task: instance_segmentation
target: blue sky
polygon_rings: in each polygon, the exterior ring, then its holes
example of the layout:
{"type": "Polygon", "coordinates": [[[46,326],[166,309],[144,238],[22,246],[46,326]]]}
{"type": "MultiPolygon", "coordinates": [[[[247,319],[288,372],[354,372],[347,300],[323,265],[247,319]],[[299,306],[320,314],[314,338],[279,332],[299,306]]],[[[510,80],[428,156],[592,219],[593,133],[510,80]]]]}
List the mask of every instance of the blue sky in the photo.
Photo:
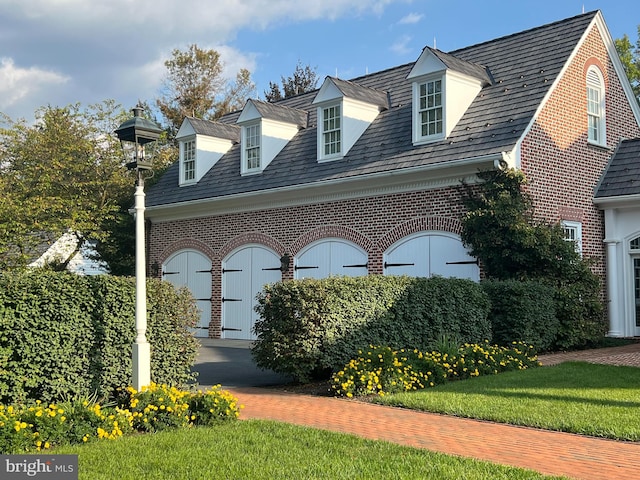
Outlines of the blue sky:
{"type": "Polygon", "coordinates": [[[107,0],[0,0],[0,111],[12,118],[32,119],[36,108],[46,105],[62,106],[77,102],[86,105],[112,98],[128,109],[141,99],[152,103],[160,94],[165,71],[163,63],[175,48],[184,49],[194,43],[203,48],[214,48],[220,52],[231,78],[241,66],[249,69],[256,84],[256,97],[262,97],[270,82],[292,73],[298,61],[316,68],[320,79],[332,74],[347,79],[416,60],[425,44],[449,51],[493,39],[597,9],[601,9],[613,39],[627,33],[635,43],[640,14],[635,0],[582,1],[566,0],[452,0],[448,1],[414,0],[107,0]]]}

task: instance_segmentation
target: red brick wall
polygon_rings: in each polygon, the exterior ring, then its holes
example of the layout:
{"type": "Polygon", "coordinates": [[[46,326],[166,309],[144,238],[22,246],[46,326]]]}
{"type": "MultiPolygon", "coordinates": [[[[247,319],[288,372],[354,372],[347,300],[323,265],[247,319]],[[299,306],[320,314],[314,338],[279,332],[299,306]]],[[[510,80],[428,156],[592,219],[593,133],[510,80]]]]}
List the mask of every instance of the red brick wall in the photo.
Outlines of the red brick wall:
{"type": "MultiPolygon", "coordinates": [[[[521,146],[522,169],[527,176],[538,216],[554,222],[564,219],[581,221],[583,226],[583,252],[586,257],[604,258],[602,214],[592,204],[593,191],[608,160],[619,139],[640,136],[640,132],[598,33],[594,31],[589,36],[560,81],[521,146]],[[606,84],[606,120],[608,149],[587,145],[586,86],[586,69],[591,63],[602,66],[606,84]]],[[[433,230],[460,233],[460,216],[463,210],[457,188],[452,187],[418,192],[404,193],[302,206],[264,210],[153,224],[150,228],[149,262],[161,264],[174,253],[185,248],[196,248],[210,257],[215,270],[226,256],[240,246],[253,243],[264,245],[281,255],[287,252],[293,257],[307,245],[321,238],[335,237],[349,240],[369,253],[369,273],[380,274],[383,270],[383,252],[396,241],[415,232],[433,230]]],[[[211,336],[219,336],[221,304],[221,274],[212,274],[212,315],[211,336]]],[[[601,260],[594,268],[597,273],[604,275],[604,264],[601,260]]],[[[291,269],[284,278],[291,278],[293,273],[291,269]]]]}
{"type": "MultiPolygon", "coordinates": [[[[383,252],[398,240],[410,234],[426,230],[443,231],[459,234],[461,228],[459,219],[462,209],[458,188],[451,187],[419,192],[413,192],[318,204],[230,214],[178,221],[154,223],[149,230],[150,239],[149,262],[162,264],[174,253],[186,248],[195,248],[210,257],[215,270],[234,249],[247,244],[265,245],[281,255],[287,252],[293,257],[307,245],[322,238],[332,237],[346,239],[363,248],[369,255],[369,273],[381,274],[383,270],[383,252]]],[[[219,334],[222,290],[221,276],[214,273],[212,277],[212,321],[210,333],[214,337],[219,334]]],[[[293,273],[291,269],[284,278],[292,278],[293,273]]]]}
{"type": "Polygon", "coordinates": [[[595,187],[612,153],[620,139],[640,136],[640,132],[618,78],[596,27],[592,30],[556,87],[532,128],[524,140],[521,147],[522,168],[529,182],[528,189],[533,196],[537,216],[553,222],[572,220],[582,222],[582,234],[583,256],[599,259],[593,270],[604,278],[605,270],[604,258],[605,252],[603,214],[594,205],[592,200],[595,187]],[[587,126],[586,71],[591,64],[600,68],[605,79],[606,100],[606,131],[607,149],[587,143],[587,126]]]}

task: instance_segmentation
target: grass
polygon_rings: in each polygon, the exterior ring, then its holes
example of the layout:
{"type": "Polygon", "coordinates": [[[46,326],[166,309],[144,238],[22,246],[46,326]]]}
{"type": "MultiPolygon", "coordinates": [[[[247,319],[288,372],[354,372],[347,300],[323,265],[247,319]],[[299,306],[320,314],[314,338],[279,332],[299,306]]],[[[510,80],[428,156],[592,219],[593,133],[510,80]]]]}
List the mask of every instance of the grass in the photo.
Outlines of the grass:
{"type": "Polygon", "coordinates": [[[493,376],[486,376],[445,384],[434,388],[373,398],[376,403],[451,415],[481,419],[499,422],[622,440],[640,441],[640,368],[591,364],[582,362],[567,362],[555,366],[503,373],[493,376]]]}
{"type": "Polygon", "coordinates": [[[267,421],[248,420],[226,423],[213,427],[174,430],[122,438],[112,441],[58,449],[53,453],[79,454],[79,480],[137,480],[141,478],[148,480],[173,478],[182,480],[217,479],[309,479],[413,479],[417,478],[483,480],[515,480],[560,478],[545,476],[535,472],[421,450],[378,441],[365,440],[354,436],[267,421]]]}

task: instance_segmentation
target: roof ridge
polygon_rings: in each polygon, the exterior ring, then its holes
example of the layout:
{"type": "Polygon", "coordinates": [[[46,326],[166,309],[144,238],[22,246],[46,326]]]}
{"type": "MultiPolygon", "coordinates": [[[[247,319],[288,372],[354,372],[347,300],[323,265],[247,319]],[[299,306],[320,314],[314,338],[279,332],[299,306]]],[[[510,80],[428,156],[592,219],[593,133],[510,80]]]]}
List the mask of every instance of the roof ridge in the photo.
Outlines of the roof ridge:
{"type": "Polygon", "coordinates": [[[594,16],[601,10],[595,10],[584,13],[538,26],[492,39],[467,46],[456,49],[445,53],[453,55],[457,52],[461,52],[475,47],[482,46],[500,41],[504,41],[506,39],[517,36],[558,25],[565,23],[568,23],[582,17],[594,16]]]}

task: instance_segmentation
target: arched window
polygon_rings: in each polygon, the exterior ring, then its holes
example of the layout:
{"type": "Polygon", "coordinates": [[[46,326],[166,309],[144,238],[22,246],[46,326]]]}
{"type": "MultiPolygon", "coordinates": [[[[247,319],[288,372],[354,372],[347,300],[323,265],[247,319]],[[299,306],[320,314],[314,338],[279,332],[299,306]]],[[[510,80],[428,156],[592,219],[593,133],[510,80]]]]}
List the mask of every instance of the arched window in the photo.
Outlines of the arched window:
{"type": "Polygon", "coordinates": [[[604,146],[606,145],[605,112],[605,86],[603,77],[601,72],[595,65],[588,68],[586,79],[587,91],[588,138],[588,142],[604,146]]]}

